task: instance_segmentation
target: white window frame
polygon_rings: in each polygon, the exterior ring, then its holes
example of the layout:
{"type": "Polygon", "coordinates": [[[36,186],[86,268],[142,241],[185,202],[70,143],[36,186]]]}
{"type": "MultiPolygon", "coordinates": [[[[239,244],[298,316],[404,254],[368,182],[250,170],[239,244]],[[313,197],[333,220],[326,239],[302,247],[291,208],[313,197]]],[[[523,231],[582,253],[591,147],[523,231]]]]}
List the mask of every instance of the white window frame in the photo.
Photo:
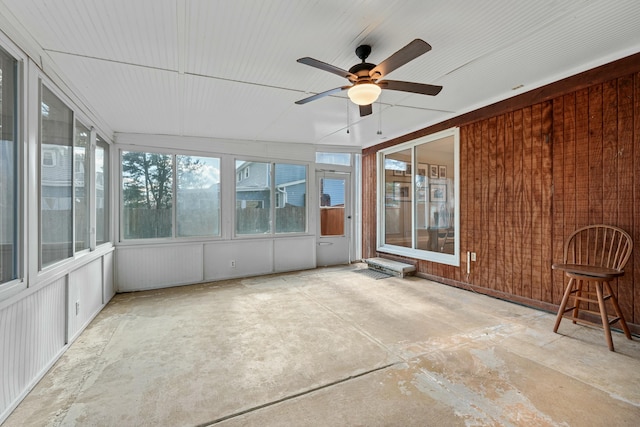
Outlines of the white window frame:
{"type": "Polygon", "coordinates": [[[460,145],[459,128],[452,128],[434,134],[381,150],[377,154],[377,251],[397,255],[455,266],[460,266],[460,145]],[[411,216],[412,248],[408,248],[384,243],[385,237],[385,174],[384,163],[385,155],[409,149],[412,153],[412,171],[417,171],[415,153],[415,147],[448,137],[454,137],[454,182],[455,212],[454,221],[455,225],[454,254],[449,254],[419,249],[415,249],[415,234],[416,227],[415,208],[414,204],[416,200],[414,196],[412,199],[411,216]]]}

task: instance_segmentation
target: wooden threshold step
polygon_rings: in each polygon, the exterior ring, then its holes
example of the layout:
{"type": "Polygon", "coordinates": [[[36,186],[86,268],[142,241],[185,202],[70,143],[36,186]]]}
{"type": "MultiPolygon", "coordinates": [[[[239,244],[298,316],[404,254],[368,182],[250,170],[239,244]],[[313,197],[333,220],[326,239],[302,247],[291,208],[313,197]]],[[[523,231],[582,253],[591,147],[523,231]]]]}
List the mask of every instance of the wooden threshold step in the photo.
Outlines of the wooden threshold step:
{"type": "Polygon", "coordinates": [[[403,277],[414,274],[416,270],[415,266],[409,264],[383,258],[379,257],[365,259],[369,269],[379,271],[402,278],[403,277]]]}

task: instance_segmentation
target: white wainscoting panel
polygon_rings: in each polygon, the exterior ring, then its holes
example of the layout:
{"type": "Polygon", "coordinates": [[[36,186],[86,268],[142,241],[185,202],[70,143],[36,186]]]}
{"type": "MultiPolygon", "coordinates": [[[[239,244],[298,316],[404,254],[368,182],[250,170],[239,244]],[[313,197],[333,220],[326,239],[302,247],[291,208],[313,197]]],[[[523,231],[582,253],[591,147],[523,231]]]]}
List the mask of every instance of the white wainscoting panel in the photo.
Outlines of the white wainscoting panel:
{"type": "Polygon", "coordinates": [[[116,248],[117,284],[117,291],[122,292],[160,288],[183,284],[203,282],[203,246],[200,242],[193,244],[177,244],[158,246],[143,245],[139,246],[120,246],[116,248]]]}
{"type": "Polygon", "coordinates": [[[2,386],[0,390],[0,421],[32,385],[43,375],[65,346],[66,330],[65,324],[66,312],[66,285],[67,277],[65,276],[0,311],[0,375],[2,386]]]}
{"type": "Polygon", "coordinates": [[[274,240],[274,251],[275,257],[274,264],[275,272],[281,272],[315,268],[316,264],[316,259],[315,250],[316,240],[315,236],[304,236],[306,237],[282,238],[274,240]]]}
{"type": "Polygon", "coordinates": [[[211,281],[237,277],[245,277],[263,274],[268,274],[273,272],[273,239],[240,240],[209,243],[205,244],[204,249],[204,280],[211,281]],[[235,266],[231,266],[233,261],[235,266]]]}
{"type": "Polygon", "coordinates": [[[115,294],[114,271],[114,259],[113,252],[110,252],[103,257],[103,293],[103,305],[110,301],[115,294]]]}
{"type": "Polygon", "coordinates": [[[68,327],[68,333],[71,341],[78,335],[101,309],[103,305],[102,258],[93,261],[83,266],[69,274],[68,327]]]}

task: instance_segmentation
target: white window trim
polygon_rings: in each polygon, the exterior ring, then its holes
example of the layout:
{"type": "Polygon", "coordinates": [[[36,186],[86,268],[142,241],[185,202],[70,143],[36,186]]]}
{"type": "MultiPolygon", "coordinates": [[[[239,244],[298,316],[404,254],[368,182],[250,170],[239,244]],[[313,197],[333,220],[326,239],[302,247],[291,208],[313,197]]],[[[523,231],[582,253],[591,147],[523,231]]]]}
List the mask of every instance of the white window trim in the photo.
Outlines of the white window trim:
{"type": "MultiPolygon", "coordinates": [[[[377,251],[397,255],[455,266],[460,266],[460,145],[459,128],[452,128],[379,151],[377,155],[377,251]],[[454,167],[455,229],[454,251],[453,255],[425,250],[409,248],[388,244],[384,244],[385,228],[384,214],[385,210],[384,199],[385,192],[384,183],[384,155],[408,149],[413,150],[416,146],[451,136],[454,138],[454,167]]],[[[412,235],[416,227],[415,208],[411,206],[411,225],[412,235]]],[[[416,170],[415,157],[412,152],[412,171],[416,170]]]]}

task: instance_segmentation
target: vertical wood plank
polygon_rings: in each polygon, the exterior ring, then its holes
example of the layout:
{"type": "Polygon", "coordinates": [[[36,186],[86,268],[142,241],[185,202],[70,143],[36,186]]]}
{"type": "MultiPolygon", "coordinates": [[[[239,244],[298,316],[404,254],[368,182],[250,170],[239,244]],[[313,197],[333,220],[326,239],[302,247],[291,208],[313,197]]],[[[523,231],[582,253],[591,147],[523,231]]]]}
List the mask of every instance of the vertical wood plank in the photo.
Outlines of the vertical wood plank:
{"type": "MultiPolygon", "coordinates": [[[[604,83],[602,86],[603,108],[602,122],[603,134],[603,222],[606,224],[616,225],[618,222],[617,207],[618,209],[617,176],[617,138],[618,134],[617,109],[617,85],[615,80],[604,83]]],[[[613,291],[617,294],[617,281],[611,282],[613,291]]]]}
{"type": "Polygon", "coordinates": [[[637,324],[640,323],[640,250],[636,249],[640,246],[640,72],[634,74],[633,103],[634,128],[633,137],[633,180],[634,184],[633,195],[633,228],[631,232],[636,246],[632,253],[633,261],[633,265],[631,270],[625,270],[633,272],[634,286],[633,296],[634,300],[634,310],[632,319],[630,321],[637,324]]]}
{"type": "Polygon", "coordinates": [[[598,224],[603,222],[603,166],[602,123],[602,86],[598,85],[589,88],[589,111],[588,115],[589,125],[589,161],[588,165],[589,187],[588,199],[589,207],[589,224],[598,224]]]}
{"type": "Polygon", "coordinates": [[[505,220],[506,216],[505,211],[505,199],[504,195],[505,187],[505,170],[504,161],[505,139],[505,117],[502,115],[497,118],[496,125],[495,160],[495,178],[496,186],[495,190],[496,194],[496,227],[494,232],[496,239],[496,251],[497,262],[495,267],[496,271],[495,276],[496,290],[506,292],[505,273],[505,265],[511,260],[507,260],[507,254],[505,250],[505,220]]]}
{"type": "Polygon", "coordinates": [[[567,238],[577,227],[576,218],[576,147],[575,133],[576,95],[573,93],[564,97],[563,103],[564,107],[564,115],[563,119],[564,131],[564,188],[565,193],[564,202],[565,211],[564,219],[564,227],[565,233],[563,240],[567,238]]]}
{"type": "Polygon", "coordinates": [[[589,115],[588,108],[589,104],[588,89],[577,91],[576,97],[575,132],[576,172],[575,170],[576,200],[576,226],[579,227],[589,225],[589,181],[588,177],[589,165],[589,115]]]}
{"type": "MultiPolygon", "coordinates": [[[[617,87],[618,91],[617,98],[617,151],[616,186],[618,191],[617,208],[618,217],[616,225],[630,233],[633,229],[633,128],[633,75],[618,79],[617,87]]],[[[634,313],[634,283],[632,274],[626,274],[618,280],[618,296],[621,309],[626,319],[632,320],[634,313]]],[[[634,269],[634,261],[631,257],[624,270],[632,273],[634,269]]]]}
{"type": "Polygon", "coordinates": [[[491,267],[489,249],[489,232],[490,224],[489,201],[489,160],[488,156],[489,152],[488,146],[489,142],[488,119],[481,122],[481,134],[482,146],[478,156],[481,158],[481,222],[481,239],[479,243],[480,249],[477,260],[478,268],[481,273],[480,277],[480,281],[481,286],[491,288],[489,277],[489,271],[491,267]]]}
{"type": "Polygon", "coordinates": [[[543,231],[542,212],[543,203],[542,194],[542,156],[543,152],[541,132],[542,124],[542,104],[535,104],[531,110],[531,193],[532,197],[531,210],[531,223],[530,227],[531,237],[531,298],[535,300],[542,300],[542,229],[543,231]]]}
{"type": "Polygon", "coordinates": [[[509,113],[505,115],[504,161],[505,173],[504,189],[505,197],[505,221],[504,241],[505,249],[505,269],[504,276],[505,282],[504,291],[510,294],[514,294],[514,283],[516,279],[516,274],[520,271],[515,266],[515,226],[513,220],[515,212],[514,205],[515,207],[514,162],[514,155],[513,126],[513,113],[509,113]]]}
{"type": "Polygon", "coordinates": [[[525,261],[523,255],[523,238],[525,231],[524,220],[525,198],[524,192],[523,165],[523,133],[522,129],[523,125],[523,113],[521,109],[514,112],[513,119],[514,124],[513,129],[513,138],[514,156],[513,160],[514,200],[514,210],[512,216],[512,222],[514,230],[513,236],[514,252],[513,262],[515,267],[513,273],[513,293],[519,296],[523,296],[523,266],[525,261]]]}
{"type": "Polygon", "coordinates": [[[540,132],[541,142],[541,161],[540,165],[541,171],[541,231],[539,235],[541,250],[541,300],[549,303],[553,303],[552,273],[554,232],[553,227],[554,220],[552,204],[553,194],[553,147],[552,142],[553,120],[553,103],[548,101],[542,104],[541,111],[541,128],[540,132]]]}
{"type": "Polygon", "coordinates": [[[522,233],[522,262],[521,266],[522,272],[522,291],[521,295],[527,298],[532,298],[532,206],[533,202],[532,179],[532,141],[531,137],[532,115],[532,108],[528,107],[523,110],[523,119],[522,134],[523,146],[522,165],[523,169],[522,204],[522,217],[521,221],[522,233]]]}
{"type": "Polygon", "coordinates": [[[456,281],[466,281],[466,277],[467,261],[465,256],[468,245],[467,230],[468,232],[468,220],[469,218],[467,210],[469,205],[468,200],[468,184],[469,180],[468,173],[468,165],[469,161],[468,152],[468,137],[467,133],[468,127],[465,126],[460,128],[459,132],[460,136],[460,168],[459,172],[460,204],[460,211],[454,213],[459,219],[459,230],[455,230],[456,235],[460,237],[460,251],[461,255],[460,268],[456,270],[456,281]]]}
{"type": "Polygon", "coordinates": [[[488,241],[487,247],[487,251],[485,255],[486,261],[485,268],[487,271],[487,277],[486,286],[497,290],[501,290],[503,284],[496,281],[496,270],[498,263],[498,255],[496,233],[498,226],[498,220],[496,206],[496,190],[497,186],[496,179],[496,134],[497,118],[493,117],[487,121],[487,141],[486,148],[488,161],[487,186],[487,220],[486,225],[488,241]]]}
{"type": "Polygon", "coordinates": [[[376,243],[377,233],[377,217],[376,194],[377,173],[376,156],[375,152],[367,155],[362,156],[362,169],[361,173],[362,185],[362,257],[366,259],[375,256],[377,247],[376,243]]]}
{"type": "MultiPolygon", "coordinates": [[[[564,116],[564,98],[560,97],[553,100],[553,136],[552,141],[553,163],[553,200],[552,202],[553,214],[552,220],[553,224],[553,262],[558,263],[563,261],[563,246],[565,238],[565,210],[566,198],[564,189],[565,179],[564,163],[565,157],[564,116]]],[[[565,286],[565,275],[560,271],[553,271],[553,284],[552,295],[554,304],[559,305],[561,301],[562,296],[565,286]]]]}
{"type": "MultiPolygon", "coordinates": [[[[480,253],[480,245],[482,225],[482,221],[481,217],[482,211],[482,163],[481,154],[482,150],[481,131],[481,124],[476,122],[473,126],[474,180],[473,197],[473,218],[474,226],[472,248],[472,252],[480,253]]],[[[478,261],[472,263],[471,273],[472,283],[481,287],[481,272],[478,261]]]]}

